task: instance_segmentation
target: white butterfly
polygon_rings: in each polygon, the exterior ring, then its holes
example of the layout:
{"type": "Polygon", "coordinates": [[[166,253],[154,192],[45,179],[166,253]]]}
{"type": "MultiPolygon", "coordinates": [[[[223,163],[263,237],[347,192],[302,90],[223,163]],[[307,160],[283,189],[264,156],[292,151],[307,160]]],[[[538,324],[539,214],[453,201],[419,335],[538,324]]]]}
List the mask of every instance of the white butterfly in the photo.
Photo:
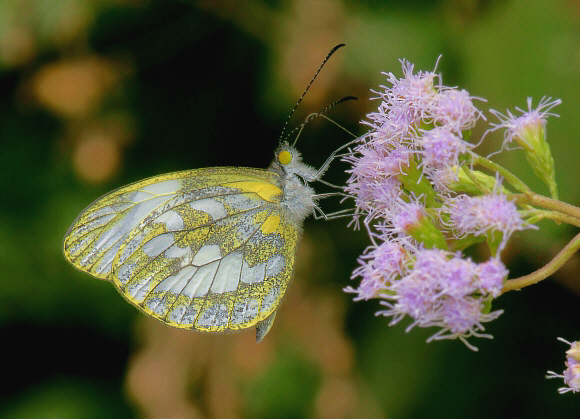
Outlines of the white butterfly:
{"type": "Polygon", "coordinates": [[[108,193],[91,204],[73,222],[64,239],[64,255],[75,267],[96,277],[112,282],[126,299],[146,313],[173,327],[209,332],[224,332],[256,327],[256,338],[259,343],[268,332],[293,273],[295,252],[303,220],[315,210],[318,197],[307,183],[319,180],[338,151],[348,146],[337,149],[318,171],[303,163],[296,149],[284,142],[276,151],[274,160],[268,169],[232,167],[204,168],[161,175],[137,182],[108,193]]]}

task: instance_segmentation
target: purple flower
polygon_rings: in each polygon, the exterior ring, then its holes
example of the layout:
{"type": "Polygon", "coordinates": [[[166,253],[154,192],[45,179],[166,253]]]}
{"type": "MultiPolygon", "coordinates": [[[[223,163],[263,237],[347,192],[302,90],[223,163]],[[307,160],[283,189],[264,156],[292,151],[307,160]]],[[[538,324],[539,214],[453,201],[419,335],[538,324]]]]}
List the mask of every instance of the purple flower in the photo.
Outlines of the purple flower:
{"type": "MultiPolygon", "coordinates": [[[[361,138],[361,144],[342,159],[352,165],[345,192],[355,197],[357,210],[356,215],[367,213],[367,223],[379,216],[399,200],[403,191],[400,182],[392,178],[402,174],[410,165],[424,172],[419,177],[432,175],[437,171],[459,165],[459,156],[473,146],[461,139],[461,130],[472,127],[481,114],[472,104],[472,99],[466,91],[445,87],[435,83],[439,76],[433,72],[419,72],[413,74],[414,65],[402,59],[403,77],[399,78],[392,73],[386,73],[389,86],[382,86],[383,90],[377,93],[380,102],[377,111],[367,115],[367,120],[362,122],[371,127],[371,131],[361,138]],[[438,125],[430,130],[424,129],[425,125],[438,125]]],[[[423,193],[418,191],[417,196],[423,193]]]]}
{"type": "Polygon", "coordinates": [[[445,268],[445,275],[444,290],[445,294],[451,297],[461,299],[474,293],[478,286],[477,279],[477,264],[468,259],[463,259],[460,254],[456,254],[453,258],[447,261],[445,268]]]}
{"type": "Polygon", "coordinates": [[[472,336],[487,338],[493,338],[488,334],[481,334],[485,329],[482,323],[494,320],[502,314],[504,310],[499,310],[489,313],[485,313],[485,306],[481,298],[476,298],[468,296],[461,299],[448,298],[444,302],[442,310],[442,320],[438,322],[434,322],[430,325],[442,327],[440,331],[430,337],[427,342],[435,340],[450,339],[459,339],[470,349],[477,351],[478,348],[470,344],[466,339],[472,336]]]}
{"type": "Polygon", "coordinates": [[[561,99],[553,100],[545,97],[541,99],[539,104],[535,110],[532,109],[532,97],[527,98],[528,111],[516,108],[522,115],[516,116],[507,110],[507,116],[493,109],[489,111],[500,120],[500,124],[491,124],[492,128],[488,131],[494,131],[505,127],[504,140],[502,148],[508,148],[508,144],[515,140],[521,146],[527,149],[533,149],[539,138],[545,137],[546,118],[549,116],[559,116],[549,111],[561,103],[561,99]]]}
{"type": "Polygon", "coordinates": [[[364,124],[371,126],[372,130],[370,134],[371,142],[380,144],[385,143],[393,144],[401,141],[409,135],[411,135],[420,121],[420,114],[410,108],[400,105],[396,106],[392,106],[383,101],[379,107],[379,112],[367,114],[367,118],[371,121],[363,121],[364,124]]]}
{"type": "Polygon", "coordinates": [[[418,202],[414,202],[408,203],[404,202],[400,202],[398,206],[392,212],[392,216],[393,232],[398,232],[406,235],[410,235],[412,229],[418,227],[422,218],[426,216],[426,214],[424,206],[418,202]]]}
{"type": "Polygon", "coordinates": [[[472,98],[466,90],[458,90],[454,88],[446,88],[438,94],[433,104],[431,112],[435,123],[446,127],[450,130],[459,133],[464,130],[474,127],[478,119],[484,115],[473,105],[472,98]]]}
{"type": "Polygon", "coordinates": [[[475,326],[483,328],[480,323],[480,319],[483,308],[483,302],[479,299],[469,297],[465,297],[460,299],[454,298],[448,298],[444,300],[442,310],[443,323],[452,335],[460,335],[467,334],[475,326]]]}
{"type": "Polygon", "coordinates": [[[429,110],[437,94],[434,81],[438,77],[437,73],[420,71],[413,75],[414,65],[404,59],[399,62],[401,62],[403,71],[403,78],[398,78],[392,73],[386,74],[389,82],[392,86],[390,89],[386,89],[384,96],[388,104],[392,107],[403,107],[412,111],[417,115],[417,119],[424,117],[429,110]]]}
{"type": "Polygon", "coordinates": [[[508,117],[496,111],[490,111],[500,119],[500,124],[495,124],[488,132],[502,128],[506,128],[502,148],[508,148],[508,144],[513,141],[523,148],[528,162],[533,169],[535,174],[549,187],[552,198],[556,200],[558,196],[557,185],[555,178],[555,171],[554,162],[547,139],[546,130],[546,118],[551,115],[558,116],[549,112],[552,108],[561,103],[560,99],[552,101],[550,98],[543,98],[536,109],[532,111],[532,99],[528,97],[528,112],[516,108],[523,114],[517,118],[508,111],[508,117]]]}
{"type": "Polygon", "coordinates": [[[502,250],[510,235],[515,231],[534,227],[524,223],[517,209],[517,206],[504,195],[499,193],[492,193],[494,194],[473,197],[466,195],[461,195],[457,197],[449,199],[445,211],[449,213],[450,218],[449,223],[458,236],[462,237],[469,234],[480,235],[493,231],[499,232],[503,234],[503,238],[498,250],[502,250]]]}
{"type": "Polygon", "coordinates": [[[470,348],[476,350],[476,348],[465,341],[468,336],[491,337],[478,333],[484,330],[482,323],[495,319],[500,315],[501,311],[486,313],[484,301],[487,297],[481,282],[479,266],[470,260],[461,258],[461,254],[453,254],[439,249],[416,249],[414,265],[386,287],[387,292],[382,294],[384,300],[380,303],[388,308],[376,314],[392,317],[391,324],[397,323],[408,315],[414,320],[407,330],[415,326],[424,327],[436,326],[442,328],[428,340],[459,338],[470,348]]]}
{"type": "Polygon", "coordinates": [[[437,191],[442,194],[447,194],[452,193],[448,186],[459,181],[458,167],[455,166],[451,167],[444,167],[432,170],[426,175],[435,189],[437,191]]]}
{"type": "Polygon", "coordinates": [[[580,342],[573,342],[571,343],[562,338],[557,339],[570,345],[570,349],[566,352],[567,356],[565,364],[567,368],[563,372],[562,374],[557,374],[552,371],[548,371],[546,378],[562,378],[567,387],[562,387],[558,389],[559,393],[574,392],[580,392],[580,342]]]}
{"type": "Polygon", "coordinates": [[[355,204],[359,210],[369,214],[369,219],[373,219],[376,213],[384,213],[397,201],[401,191],[401,184],[397,177],[402,171],[402,167],[409,164],[409,159],[412,153],[408,148],[402,145],[391,147],[384,144],[371,143],[358,146],[355,152],[343,159],[352,164],[352,169],[348,170],[350,177],[345,188],[345,192],[355,197],[355,204]]]}
{"type": "Polygon", "coordinates": [[[349,286],[343,290],[358,294],[354,299],[356,301],[379,297],[380,291],[385,290],[389,284],[393,282],[395,278],[402,274],[404,264],[407,253],[403,245],[392,241],[385,241],[380,246],[367,248],[364,254],[358,260],[360,266],[354,270],[351,279],[361,277],[360,285],[355,289],[349,286]]]}
{"type": "Polygon", "coordinates": [[[423,164],[429,168],[435,168],[439,169],[459,165],[459,155],[467,151],[471,146],[452,132],[451,128],[447,127],[437,127],[430,130],[424,131],[422,136],[417,141],[423,149],[419,152],[422,157],[423,164]]]}
{"type": "Polygon", "coordinates": [[[372,127],[371,141],[379,143],[385,142],[390,143],[405,141],[412,136],[421,123],[431,121],[432,117],[429,112],[438,93],[435,87],[434,81],[438,76],[433,72],[420,72],[413,74],[413,65],[405,60],[401,60],[403,71],[403,78],[398,78],[392,73],[384,73],[392,87],[383,86],[383,91],[375,92],[381,102],[378,108],[378,112],[374,112],[367,115],[368,121],[362,122],[372,127]]]}
{"type": "Polygon", "coordinates": [[[564,382],[568,387],[564,389],[566,391],[560,391],[561,393],[569,391],[576,392],[580,392],[580,364],[573,364],[566,362],[567,369],[563,372],[564,378],[564,382]]]}
{"type": "Polygon", "coordinates": [[[479,278],[479,285],[481,292],[491,295],[494,298],[498,297],[501,293],[504,280],[507,279],[509,272],[503,263],[498,258],[492,258],[487,261],[478,265],[478,270],[477,274],[479,278]]]}

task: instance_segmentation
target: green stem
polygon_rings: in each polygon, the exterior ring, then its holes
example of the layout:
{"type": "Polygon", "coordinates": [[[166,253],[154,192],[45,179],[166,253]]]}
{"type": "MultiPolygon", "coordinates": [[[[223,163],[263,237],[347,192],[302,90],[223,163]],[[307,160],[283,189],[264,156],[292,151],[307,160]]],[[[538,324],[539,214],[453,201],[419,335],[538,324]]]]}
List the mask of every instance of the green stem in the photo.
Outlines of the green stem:
{"type": "Polygon", "coordinates": [[[524,276],[506,281],[503,287],[502,293],[512,290],[517,290],[536,283],[550,276],[563,266],[568,259],[580,248],[580,232],[546,265],[532,273],[524,276]]]}
{"type": "Polygon", "coordinates": [[[498,173],[508,182],[516,189],[521,192],[527,194],[532,193],[532,190],[522,181],[512,173],[508,170],[494,162],[476,154],[472,154],[471,159],[472,163],[478,165],[482,166],[490,170],[498,173]]]}
{"type": "Polygon", "coordinates": [[[517,204],[528,204],[543,208],[560,212],[576,219],[580,220],[580,208],[574,206],[561,201],[533,193],[528,193],[526,194],[513,194],[508,196],[509,198],[514,200],[517,204]]]}
{"type": "Polygon", "coordinates": [[[490,190],[483,185],[482,184],[474,175],[471,170],[464,170],[464,172],[479,190],[482,194],[487,194],[491,192],[490,190]]]}
{"type": "Polygon", "coordinates": [[[557,211],[547,211],[535,210],[540,211],[538,214],[526,219],[526,223],[527,222],[531,224],[535,224],[543,219],[547,219],[552,220],[558,223],[563,222],[580,228],[580,219],[575,218],[557,211]]]}

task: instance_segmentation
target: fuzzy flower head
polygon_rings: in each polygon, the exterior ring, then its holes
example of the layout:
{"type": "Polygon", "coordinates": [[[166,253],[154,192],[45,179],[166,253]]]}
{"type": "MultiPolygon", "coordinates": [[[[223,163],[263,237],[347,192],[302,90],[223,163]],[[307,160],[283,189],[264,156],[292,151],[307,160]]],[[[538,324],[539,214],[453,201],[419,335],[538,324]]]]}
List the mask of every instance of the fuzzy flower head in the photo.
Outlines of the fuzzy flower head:
{"type": "Polygon", "coordinates": [[[479,281],[480,292],[484,294],[488,294],[495,298],[501,294],[504,280],[508,277],[509,272],[503,263],[497,258],[492,258],[487,261],[478,265],[477,270],[478,270],[477,274],[479,281]]]}
{"type": "Polygon", "coordinates": [[[470,348],[476,350],[474,346],[464,340],[470,336],[491,337],[478,332],[484,331],[483,323],[497,318],[502,311],[487,313],[485,302],[488,297],[485,284],[491,282],[486,269],[479,269],[479,265],[468,259],[461,258],[461,255],[435,249],[417,249],[413,265],[405,271],[403,276],[386,287],[387,293],[383,294],[384,300],[380,303],[388,308],[376,314],[392,317],[391,324],[397,323],[406,316],[412,317],[412,324],[406,329],[409,330],[415,326],[424,327],[438,327],[442,329],[428,340],[459,338],[470,348]]]}
{"type": "Polygon", "coordinates": [[[550,112],[552,108],[562,103],[560,99],[551,101],[551,98],[542,98],[536,109],[532,109],[532,99],[530,96],[527,100],[528,111],[516,108],[521,115],[517,116],[507,110],[507,116],[493,109],[489,111],[498,118],[500,122],[496,124],[492,124],[491,132],[500,129],[505,129],[503,147],[507,148],[510,143],[515,142],[521,147],[527,150],[533,150],[545,139],[546,133],[546,121],[548,116],[559,116],[550,112]]]}
{"type": "Polygon", "coordinates": [[[459,155],[465,152],[471,146],[456,135],[449,127],[437,127],[430,130],[426,130],[423,134],[416,142],[422,147],[419,152],[422,158],[423,163],[427,169],[441,169],[450,168],[459,164],[459,155]]]}
{"type": "Polygon", "coordinates": [[[512,233],[516,231],[535,227],[530,225],[526,225],[522,219],[516,205],[503,194],[499,193],[492,193],[494,194],[473,197],[463,194],[449,200],[445,210],[449,215],[449,224],[458,237],[463,237],[470,234],[477,236],[492,233],[500,233],[502,237],[498,249],[502,250],[512,233]]]}
{"type": "Polygon", "coordinates": [[[375,92],[381,101],[377,111],[367,115],[368,121],[362,122],[371,126],[374,139],[380,142],[404,142],[406,138],[411,137],[422,123],[432,120],[430,112],[438,92],[435,86],[435,81],[438,75],[433,72],[426,72],[420,71],[415,74],[413,73],[414,65],[403,59],[401,62],[403,70],[403,77],[399,78],[392,73],[384,73],[391,87],[383,86],[383,91],[375,92]]]}
{"type": "Polygon", "coordinates": [[[454,132],[459,134],[463,131],[474,127],[478,119],[484,115],[473,105],[473,99],[466,90],[459,90],[452,88],[445,88],[437,95],[433,104],[431,112],[436,125],[444,126],[454,132]]]}
{"type": "Polygon", "coordinates": [[[504,140],[502,148],[507,148],[512,141],[523,148],[526,155],[527,160],[533,169],[535,174],[549,187],[552,198],[557,199],[557,187],[555,179],[555,171],[553,157],[552,157],[546,134],[546,120],[548,116],[559,116],[549,111],[554,107],[562,103],[560,99],[551,101],[551,98],[543,98],[536,109],[532,109],[532,99],[528,98],[527,103],[528,107],[528,111],[524,111],[518,108],[516,108],[522,115],[516,116],[508,111],[506,116],[494,110],[489,111],[493,114],[501,121],[497,124],[492,124],[492,128],[488,131],[494,131],[500,129],[505,129],[504,140]]]}
{"type": "Polygon", "coordinates": [[[408,109],[416,113],[419,118],[427,112],[437,93],[435,86],[435,79],[439,77],[436,73],[420,71],[415,74],[413,73],[414,65],[405,59],[401,60],[403,72],[403,78],[398,78],[392,73],[386,74],[389,82],[392,86],[390,89],[386,89],[384,96],[390,107],[408,109]]]}
{"type": "Polygon", "coordinates": [[[401,192],[401,183],[398,178],[402,171],[402,167],[407,166],[412,152],[406,147],[402,145],[390,147],[383,143],[375,143],[371,145],[357,148],[357,152],[343,159],[351,164],[353,168],[346,171],[351,174],[344,192],[354,196],[357,208],[368,214],[371,218],[378,212],[384,212],[396,202],[401,192]]]}
{"type": "Polygon", "coordinates": [[[453,166],[451,167],[442,167],[441,169],[437,169],[431,170],[428,176],[429,181],[433,186],[436,191],[442,195],[448,195],[451,191],[450,186],[455,184],[459,182],[459,172],[457,166],[453,166]]]}
{"type": "Polygon", "coordinates": [[[372,142],[381,144],[382,143],[392,144],[394,142],[400,141],[413,133],[420,120],[420,113],[411,108],[400,105],[396,106],[389,105],[388,103],[383,101],[378,108],[378,112],[369,113],[367,116],[368,121],[363,121],[364,124],[371,126],[372,130],[368,135],[372,138],[372,142]]]}
{"type": "Polygon", "coordinates": [[[570,343],[562,338],[557,339],[571,346],[570,348],[566,353],[567,356],[565,364],[567,368],[563,372],[562,374],[558,374],[552,371],[548,371],[546,378],[562,378],[566,386],[558,389],[559,393],[574,392],[580,392],[580,342],[574,342],[570,343]]]}
{"type": "Polygon", "coordinates": [[[358,288],[348,287],[344,289],[347,292],[356,293],[355,301],[376,298],[383,291],[398,277],[402,274],[404,264],[407,256],[407,252],[404,246],[400,243],[389,241],[385,241],[381,245],[371,247],[366,249],[364,254],[358,260],[360,266],[354,270],[351,278],[362,277],[358,288]]]}
{"type": "Polygon", "coordinates": [[[397,211],[393,214],[392,223],[395,231],[397,231],[403,234],[411,235],[413,230],[419,227],[424,217],[426,216],[425,209],[419,202],[413,202],[411,203],[400,203],[397,211]]]}

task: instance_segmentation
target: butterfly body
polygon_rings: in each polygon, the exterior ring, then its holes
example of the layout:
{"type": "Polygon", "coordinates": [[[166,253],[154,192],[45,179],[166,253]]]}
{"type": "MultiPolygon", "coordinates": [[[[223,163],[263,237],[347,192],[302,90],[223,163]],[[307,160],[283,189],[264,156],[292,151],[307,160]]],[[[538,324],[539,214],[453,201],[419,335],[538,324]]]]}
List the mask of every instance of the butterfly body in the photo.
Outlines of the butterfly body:
{"type": "Polygon", "coordinates": [[[64,239],[64,255],[75,267],[94,276],[111,281],[125,298],[146,313],[173,327],[209,332],[224,332],[256,327],[256,339],[261,341],[271,326],[278,306],[292,277],[296,245],[300,234],[302,222],[313,210],[317,198],[306,182],[316,180],[317,172],[301,162],[297,150],[287,145],[281,145],[269,169],[226,167],[198,169],[162,175],[131,184],[105,195],[86,208],[71,225],[64,239]]]}

